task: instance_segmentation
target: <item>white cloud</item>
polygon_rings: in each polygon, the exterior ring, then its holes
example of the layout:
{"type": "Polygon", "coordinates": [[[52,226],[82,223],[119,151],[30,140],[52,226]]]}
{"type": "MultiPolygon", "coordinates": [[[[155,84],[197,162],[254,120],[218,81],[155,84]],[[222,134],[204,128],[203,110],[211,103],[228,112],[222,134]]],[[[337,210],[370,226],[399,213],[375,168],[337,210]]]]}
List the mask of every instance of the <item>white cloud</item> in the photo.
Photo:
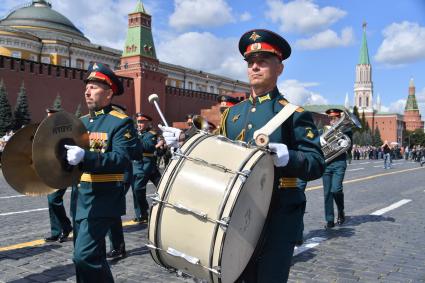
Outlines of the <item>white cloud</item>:
{"type": "Polygon", "coordinates": [[[252,15],[248,12],[244,12],[244,13],[240,15],[240,21],[245,22],[243,21],[248,21],[252,19],[252,15]]]}
{"type": "Polygon", "coordinates": [[[399,23],[394,23],[386,27],[382,32],[384,39],[379,47],[375,56],[375,60],[382,63],[390,65],[401,65],[414,62],[425,58],[425,27],[419,25],[419,24],[406,21],[399,23]]]}
{"type": "Polygon", "coordinates": [[[219,75],[229,76],[229,77],[245,81],[247,81],[246,64],[236,47],[238,38],[219,38],[212,34],[207,32],[202,33],[196,32],[187,32],[166,41],[162,41],[157,47],[158,54],[158,58],[162,61],[184,66],[186,67],[209,72],[219,75]]]}
{"type": "MultiPolygon", "coordinates": [[[[67,17],[79,28],[82,30],[86,37],[90,39],[92,43],[99,44],[118,49],[123,49],[128,25],[128,13],[134,10],[136,6],[135,1],[131,0],[119,0],[121,1],[101,0],[94,1],[78,0],[71,1],[65,0],[53,0],[53,8],[67,17]]],[[[146,5],[145,8],[149,11],[146,5]]]]}
{"type": "Polygon", "coordinates": [[[279,83],[279,89],[290,102],[301,106],[306,105],[328,104],[328,101],[324,97],[319,94],[308,89],[318,85],[318,83],[300,82],[296,80],[285,80],[279,83]]]}
{"type": "Polygon", "coordinates": [[[354,42],[354,37],[352,28],[348,27],[341,30],[341,34],[340,38],[335,31],[328,29],[322,32],[318,33],[311,37],[307,39],[303,39],[297,40],[296,45],[301,48],[306,49],[311,49],[309,50],[315,49],[330,48],[334,47],[347,46],[354,42]]]}
{"type": "Polygon", "coordinates": [[[310,33],[325,29],[345,16],[347,13],[340,9],[328,6],[323,8],[321,8],[311,0],[295,0],[286,4],[280,0],[268,0],[267,2],[269,9],[266,13],[267,17],[270,17],[273,22],[280,24],[281,31],[286,32],[310,33]]]}
{"type": "Polygon", "coordinates": [[[183,30],[194,27],[210,27],[219,26],[234,21],[232,14],[232,9],[225,0],[174,0],[174,5],[175,9],[173,14],[169,17],[169,25],[179,30],[183,30]]]}
{"type": "Polygon", "coordinates": [[[396,101],[391,103],[389,106],[386,106],[382,105],[381,107],[381,111],[384,112],[395,113],[404,114],[404,110],[406,103],[406,99],[400,99],[396,101]]]}

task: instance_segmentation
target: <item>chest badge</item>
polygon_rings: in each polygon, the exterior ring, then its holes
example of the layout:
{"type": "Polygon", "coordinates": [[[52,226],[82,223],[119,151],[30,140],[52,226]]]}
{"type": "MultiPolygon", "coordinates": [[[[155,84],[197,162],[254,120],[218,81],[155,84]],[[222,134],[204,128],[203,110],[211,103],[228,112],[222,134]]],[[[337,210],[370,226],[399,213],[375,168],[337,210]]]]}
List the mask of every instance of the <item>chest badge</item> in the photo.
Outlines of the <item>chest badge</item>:
{"type": "Polygon", "coordinates": [[[132,133],[131,135],[130,130],[127,130],[125,134],[124,135],[125,138],[128,139],[132,138],[132,133]]]}
{"type": "Polygon", "coordinates": [[[234,123],[240,118],[240,114],[236,114],[238,115],[233,116],[232,121],[234,123]]]}
{"type": "Polygon", "coordinates": [[[305,129],[306,131],[306,137],[310,139],[313,139],[314,138],[314,134],[311,128],[307,128],[305,129]]]}

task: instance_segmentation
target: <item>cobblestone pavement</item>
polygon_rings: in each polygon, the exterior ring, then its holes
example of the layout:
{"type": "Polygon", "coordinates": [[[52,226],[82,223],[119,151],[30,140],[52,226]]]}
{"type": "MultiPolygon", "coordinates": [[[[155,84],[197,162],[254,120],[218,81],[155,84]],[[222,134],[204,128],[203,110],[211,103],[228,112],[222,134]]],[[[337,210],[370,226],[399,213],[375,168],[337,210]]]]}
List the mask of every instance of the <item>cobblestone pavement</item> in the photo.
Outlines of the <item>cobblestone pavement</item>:
{"type": "MultiPolygon", "coordinates": [[[[425,167],[421,168],[418,164],[401,160],[395,161],[392,169],[384,170],[382,161],[359,160],[348,166],[344,186],[347,220],[345,224],[330,230],[324,230],[323,196],[320,179],[309,183],[306,192],[308,202],[305,217],[304,245],[296,249],[290,275],[289,282],[425,282],[425,219],[424,215],[425,191],[425,167]]],[[[72,242],[60,243],[43,243],[42,239],[49,234],[50,229],[49,224],[46,197],[30,197],[20,196],[7,185],[2,175],[0,177],[0,282],[75,282],[75,273],[72,261],[72,242]]],[[[127,196],[127,215],[123,217],[126,243],[128,255],[125,259],[110,263],[116,282],[194,282],[192,278],[180,277],[161,268],[155,264],[145,246],[147,231],[147,225],[134,225],[128,221],[134,217],[130,192],[127,196]]],[[[69,192],[65,196],[66,207],[69,207],[69,192]]],[[[154,187],[150,186],[148,191],[153,192],[154,187]]]]}

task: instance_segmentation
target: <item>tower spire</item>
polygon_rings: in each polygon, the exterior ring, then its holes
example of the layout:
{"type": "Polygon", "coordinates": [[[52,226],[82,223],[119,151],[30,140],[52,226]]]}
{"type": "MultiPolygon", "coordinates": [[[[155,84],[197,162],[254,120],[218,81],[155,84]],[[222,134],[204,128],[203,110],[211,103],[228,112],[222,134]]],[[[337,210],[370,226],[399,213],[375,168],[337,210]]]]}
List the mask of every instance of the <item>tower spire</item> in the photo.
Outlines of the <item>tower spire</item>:
{"type": "Polygon", "coordinates": [[[409,93],[405,108],[405,111],[415,110],[419,110],[415,94],[415,87],[413,78],[411,78],[409,82],[409,93]]]}
{"type": "Polygon", "coordinates": [[[363,32],[361,49],[360,53],[359,64],[369,65],[370,64],[368,50],[366,35],[366,31],[367,23],[365,22],[364,21],[362,25],[363,28],[363,32]]]}
{"type": "Polygon", "coordinates": [[[125,57],[138,56],[147,57],[152,59],[156,59],[156,52],[153,39],[151,25],[151,17],[146,11],[141,1],[139,0],[138,1],[134,12],[130,13],[128,17],[128,30],[123,53],[121,57],[125,57]]]}

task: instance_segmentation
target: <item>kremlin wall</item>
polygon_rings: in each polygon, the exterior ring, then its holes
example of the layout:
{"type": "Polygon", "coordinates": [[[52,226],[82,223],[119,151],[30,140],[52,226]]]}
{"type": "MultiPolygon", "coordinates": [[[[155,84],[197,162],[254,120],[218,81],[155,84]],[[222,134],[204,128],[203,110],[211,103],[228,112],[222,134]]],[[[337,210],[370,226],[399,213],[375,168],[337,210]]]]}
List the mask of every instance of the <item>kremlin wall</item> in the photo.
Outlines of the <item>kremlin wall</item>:
{"type": "MultiPolygon", "coordinates": [[[[123,82],[125,90],[124,95],[115,98],[115,103],[125,106],[129,115],[133,116],[136,112],[143,112],[153,117],[155,124],[161,121],[153,106],[148,103],[148,96],[153,93],[158,93],[160,106],[169,122],[173,122],[175,126],[183,126],[186,114],[200,114],[218,127],[220,115],[218,97],[223,94],[230,95],[242,100],[248,96],[250,91],[248,83],[219,75],[158,61],[152,34],[152,18],[146,11],[141,1],[137,2],[135,10],[128,14],[128,28],[125,44],[122,51],[93,43],[64,16],[54,10],[49,2],[44,0],[34,0],[17,8],[0,20],[0,78],[6,87],[9,101],[13,105],[23,82],[26,89],[32,121],[36,123],[45,117],[44,109],[52,106],[56,96],[60,95],[63,109],[73,114],[81,104],[83,113],[87,112],[84,97],[84,78],[87,68],[91,62],[100,62],[112,67],[123,82]]],[[[412,78],[409,84],[408,98],[404,114],[380,112],[380,97],[374,105],[372,69],[369,59],[365,23],[359,61],[356,66],[354,88],[354,103],[360,114],[365,113],[365,117],[371,129],[379,128],[382,139],[402,144],[404,130],[424,129],[424,123],[421,119],[415,95],[415,87],[412,78]]],[[[316,123],[323,125],[328,123],[327,116],[323,114],[326,109],[335,107],[353,109],[348,103],[348,95],[345,105],[305,105],[306,110],[312,111],[316,123]]]]}

